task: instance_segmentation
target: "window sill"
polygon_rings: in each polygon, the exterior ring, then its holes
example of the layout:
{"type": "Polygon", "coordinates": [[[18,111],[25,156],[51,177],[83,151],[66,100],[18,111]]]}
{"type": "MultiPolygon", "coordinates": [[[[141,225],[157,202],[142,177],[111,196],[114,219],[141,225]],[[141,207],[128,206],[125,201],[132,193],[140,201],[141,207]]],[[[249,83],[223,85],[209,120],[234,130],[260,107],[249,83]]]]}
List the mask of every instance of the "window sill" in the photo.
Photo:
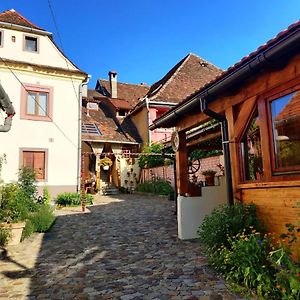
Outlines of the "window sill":
{"type": "Polygon", "coordinates": [[[21,116],[20,119],[24,120],[37,121],[48,122],[52,122],[52,119],[49,117],[33,116],[25,115],[27,116],[21,116]]]}
{"type": "Polygon", "coordinates": [[[264,182],[246,183],[238,184],[237,188],[240,189],[263,188],[267,188],[282,187],[291,187],[295,186],[299,187],[300,185],[300,180],[295,180],[293,181],[274,181],[264,182]]]}

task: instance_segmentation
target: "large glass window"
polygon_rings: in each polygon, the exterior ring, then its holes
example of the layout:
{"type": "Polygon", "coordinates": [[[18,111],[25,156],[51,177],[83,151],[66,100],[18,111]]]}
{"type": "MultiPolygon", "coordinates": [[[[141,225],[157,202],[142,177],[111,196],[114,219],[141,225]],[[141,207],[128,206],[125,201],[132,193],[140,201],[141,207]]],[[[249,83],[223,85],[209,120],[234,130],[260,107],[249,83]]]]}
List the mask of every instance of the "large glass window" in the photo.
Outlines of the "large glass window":
{"type": "Polygon", "coordinates": [[[244,181],[253,180],[261,180],[263,177],[264,171],[263,173],[262,157],[261,146],[260,127],[260,123],[257,108],[251,118],[250,122],[243,135],[240,142],[240,146],[242,162],[242,176],[244,181]]]}
{"type": "Polygon", "coordinates": [[[272,129],[275,164],[275,168],[279,171],[300,169],[300,91],[297,91],[271,101],[271,113],[272,129]]]}

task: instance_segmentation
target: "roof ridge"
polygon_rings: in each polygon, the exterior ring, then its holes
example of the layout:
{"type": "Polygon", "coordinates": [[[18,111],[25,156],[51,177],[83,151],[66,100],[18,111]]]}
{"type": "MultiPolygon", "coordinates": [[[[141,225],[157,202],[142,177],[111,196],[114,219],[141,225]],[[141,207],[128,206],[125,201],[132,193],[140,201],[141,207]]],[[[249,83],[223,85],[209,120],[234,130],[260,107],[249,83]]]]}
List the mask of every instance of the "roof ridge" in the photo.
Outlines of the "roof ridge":
{"type": "MultiPolygon", "coordinates": [[[[190,56],[194,54],[192,53],[190,53],[180,61],[178,66],[176,70],[167,80],[164,84],[160,84],[160,87],[159,85],[158,90],[153,96],[159,96],[172,81],[174,78],[183,67],[187,61],[190,56]],[[181,61],[181,65],[180,63],[181,61]]],[[[175,64],[175,66],[173,68],[177,66],[175,64]]],[[[152,97],[151,95],[150,98],[152,97]]]]}
{"type": "MultiPolygon", "coordinates": [[[[16,14],[19,17],[31,26],[36,29],[43,30],[45,30],[36,25],[24,17],[18,12],[14,9],[12,7],[12,9],[4,11],[5,12],[0,13],[0,16],[5,14],[12,13],[16,14]]],[[[4,23],[12,24],[16,24],[15,23],[9,22],[5,22],[4,20],[4,23]]]]}
{"type": "MultiPolygon", "coordinates": [[[[149,85],[145,84],[132,83],[128,83],[119,81],[116,83],[121,84],[132,85],[144,87],[149,87],[149,85]]],[[[102,78],[98,79],[98,80],[102,80],[108,82],[110,81],[107,79],[100,79],[102,78]]]]}

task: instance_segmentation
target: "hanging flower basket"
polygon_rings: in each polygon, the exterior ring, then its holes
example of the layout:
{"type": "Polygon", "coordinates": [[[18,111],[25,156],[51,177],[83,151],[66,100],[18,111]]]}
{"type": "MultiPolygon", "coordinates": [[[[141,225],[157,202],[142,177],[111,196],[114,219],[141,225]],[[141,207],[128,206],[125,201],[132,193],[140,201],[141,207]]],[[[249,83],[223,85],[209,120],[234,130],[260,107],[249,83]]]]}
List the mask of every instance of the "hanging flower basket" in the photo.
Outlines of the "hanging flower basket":
{"type": "Polygon", "coordinates": [[[112,165],[113,163],[111,159],[107,157],[105,157],[99,160],[99,167],[100,165],[103,169],[104,170],[109,170],[109,169],[112,165]]]}

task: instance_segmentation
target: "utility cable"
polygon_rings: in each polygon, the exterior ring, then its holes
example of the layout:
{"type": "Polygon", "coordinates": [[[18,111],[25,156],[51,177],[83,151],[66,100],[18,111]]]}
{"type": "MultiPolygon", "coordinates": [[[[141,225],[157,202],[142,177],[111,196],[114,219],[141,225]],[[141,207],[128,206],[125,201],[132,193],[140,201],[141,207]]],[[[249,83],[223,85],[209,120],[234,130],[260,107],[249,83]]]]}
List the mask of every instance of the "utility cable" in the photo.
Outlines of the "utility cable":
{"type": "MultiPolygon", "coordinates": [[[[50,0],[48,0],[48,4],[51,14],[53,21],[60,45],[60,47],[62,51],[64,59],[66,63],[66,68],[67,66],[68,71],[71,71],[69,66],[69,62],[71,62],[65,57],[64,53],[64,49],[63,45],[62,40],[56,19],[52,5],[50,0]]],[[[72,77],[70,75],[70,77],[72,84],[76,99],[76,102],[81,101],[78,98],[74,82],[72,77]]],[[[81,106],[81,103],[80,104],[81,106]]]]}
{"type": "Polygon", "coordinates": [[[77,149],[77,145],[72,141],[60,127],[49,115],[45,110],[37,101],[30,93],[30,92],[24,85],[18,77],[14,72],[8,65],[5,60],[1,57],[0,58],[1,60],[16,79],[21,85],[28,94],[35,102],[38,106],[46,115],[56,127],[70,143],[77,149]]]}

